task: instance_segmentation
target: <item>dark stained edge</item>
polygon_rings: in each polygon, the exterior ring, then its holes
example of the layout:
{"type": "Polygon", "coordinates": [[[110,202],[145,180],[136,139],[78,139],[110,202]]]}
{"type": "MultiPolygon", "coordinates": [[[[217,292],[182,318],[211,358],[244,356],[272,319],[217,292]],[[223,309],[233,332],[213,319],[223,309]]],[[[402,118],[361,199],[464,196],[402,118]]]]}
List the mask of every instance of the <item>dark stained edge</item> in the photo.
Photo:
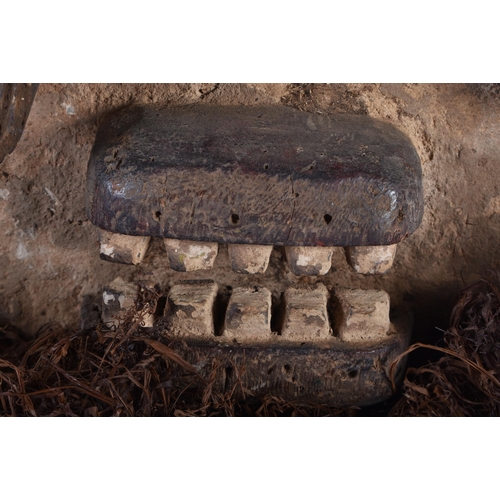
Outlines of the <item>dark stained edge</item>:
{"type": "Polygon", "coordinates": [[[5,157],[9,154],[13,152],[18,142],[21,137],[31,109],[39,84],[30,84],[20,83],[16,84],[8,83],[0,83],[0,163],[2,163],[5,157]]]}
{"type": "MultiPolygon", "coordinates": [[[[363,347],[347,346],[315,347],[311,345],[264,345],[213,344],[194,342],[187,339],[187,347],[178,346],[179,351],[185,356],[186,360],[194,366],[202,377],[208,377],[212,370],[212,358],[222,361],[215,380],[218,389],[223,391],[234,386],[239,375],[242,385],[250,390],[257,396],[274,395],[290,401],[346,407],[351,406],[367,406],[387,400],[394,394],[391,383],[387,375],[391,362],[409,346],[412,326],[411,316],[404,315],[392,320],[396,330],[383,344],[363,347]]],[[[402,382],[405,365],[403,361],[398,367],[396,378],[397,386],[402,382]]]]}

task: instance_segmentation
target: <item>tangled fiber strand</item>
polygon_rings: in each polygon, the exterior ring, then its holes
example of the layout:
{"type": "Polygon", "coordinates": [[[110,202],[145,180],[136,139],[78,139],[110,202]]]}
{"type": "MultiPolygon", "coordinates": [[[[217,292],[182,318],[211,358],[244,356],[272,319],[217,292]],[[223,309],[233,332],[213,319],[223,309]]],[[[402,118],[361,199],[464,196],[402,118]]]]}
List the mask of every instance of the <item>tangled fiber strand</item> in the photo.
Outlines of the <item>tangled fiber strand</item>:
{"type": "Polygon", "coordinates": [[[391,369],[392,373],[403,356],[416,349],[423,348],[436,350],[445,354],[438,361],[419,368],[409,368],[404,379],[401,398],[388,414],[392,416],[500,416],[500,293],[498,285],[500,278],[499,274],[490,273],[490,277],[466,288],[452,311],[450,327],[444,334],[444,347],[421,344],[415,344],[393,362],[391,369]]]}

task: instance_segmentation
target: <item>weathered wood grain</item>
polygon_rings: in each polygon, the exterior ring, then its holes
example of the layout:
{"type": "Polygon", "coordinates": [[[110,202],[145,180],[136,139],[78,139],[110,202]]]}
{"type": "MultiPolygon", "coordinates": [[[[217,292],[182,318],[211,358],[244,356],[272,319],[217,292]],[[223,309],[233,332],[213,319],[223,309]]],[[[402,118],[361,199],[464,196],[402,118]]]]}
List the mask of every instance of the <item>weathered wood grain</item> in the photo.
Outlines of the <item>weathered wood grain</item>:
{"type": "MultiPolygon", "coordinates": [[[[188,348],[178,347],[186,359],[197,368],[201,376],[208,378],[213,366],[210,359],[216,359],[222,362],[215,378],[215,383],[219,390],[230,390],[236,384],[238,376],[244,386],[259,396],[271,395],[283,398],[287,401],[340,406],[367,406],[384,401],[394,394],[387,372],[392,361],[407,348],[410,339],[411,327],[411,317],[403,315],[393,320],[392,333],[386,341],[365,347],[341,343],[337,341],[321,346],[311,343],[289,345],[270,343],[259,345],[229,344],[215,343],[203,345],[187,338],[188,348]]],[[[401,382],[404,363],[398,367],[397,384],[401,382]]]]}
{"type": "Polygon", "coordinates": [[[125,234],[242,244],[343,246],[386,245],[397,243],[413,232],[421,222],[423,211],[422,172],[419,158],[409,139],[392,125],[364,116],[341,115],[332,117],[304,112],[283,106],[252,107],[230,106],[194,106],[171,108],[154,105],[132,107],[118,112],[106,119],[99,128],[89,162],[87,192],[87,215],[94,224],[106,230],[125,234]]]}

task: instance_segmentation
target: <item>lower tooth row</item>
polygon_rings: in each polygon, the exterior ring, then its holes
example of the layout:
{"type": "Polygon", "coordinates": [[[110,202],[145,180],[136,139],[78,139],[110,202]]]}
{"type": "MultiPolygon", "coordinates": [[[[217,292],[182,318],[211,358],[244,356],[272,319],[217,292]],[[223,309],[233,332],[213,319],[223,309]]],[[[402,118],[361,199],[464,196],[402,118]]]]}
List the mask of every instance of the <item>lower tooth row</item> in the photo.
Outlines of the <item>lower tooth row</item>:
{"type": "MultiPolygon", "coordinates": [[[[181,272],[212,269],[218,252],[218,243],[189,241],[176,239],[164,239],[165,246],[171,269],[181,272]]],[[[142,261],[150,241],[150,237],[130,236],[99,230],[100,254],[103,259],[126,264],[138,264],[142,261]]],[[[285,246],[285,253],[292,273],[297,276],[315,276],[327,274],[331,267],[332,255],[335,247],[305,246],[285,246]]],[[[381,246],[346,247],[345,250],[348,263],[358,274],[382,274],[388,271],[393,263],[397,245],[381,246]]],[[[228,244],[228,250],[229,258],[233,272],[247,274],[266,273],[273,246],[235,244],[228,244]]]]}
{"type": "MultiPolygon", "coordinates": [[[[218,291],[218,285],[210,280],[176,284],[170,290],[165,311],[168,327],[166,332],[168,336],[205,340],[215,340],[243,342],[309,342],[330,340],[336,337],[344,342],[360,344],[382,341],[390,334],[389,308],[390,303],[388,294],[384,290],[337,289],[331,296],[325,285],[291,287],[284,291],[281,312],[277,321],[279,334],[273,333],[271,328],[272,302],[271,292],[263,287],[240,287],[233,290],[226,308],[222,331],[216,333],[214,313],[218,291]]],[[[103,322],[117,325],[133,304],[138,289],[118,278],[103,292],[103,322]]],[[[153,326],[153,311],[143,311],[141,318],[144,326],[153,326]]]]}

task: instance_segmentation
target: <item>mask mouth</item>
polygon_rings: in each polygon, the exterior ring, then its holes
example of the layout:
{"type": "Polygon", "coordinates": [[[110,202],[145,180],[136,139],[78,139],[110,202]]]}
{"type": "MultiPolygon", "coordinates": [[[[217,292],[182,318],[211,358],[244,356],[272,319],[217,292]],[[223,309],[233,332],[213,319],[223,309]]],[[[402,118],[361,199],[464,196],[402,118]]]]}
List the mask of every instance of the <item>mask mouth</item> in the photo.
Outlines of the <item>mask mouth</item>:
{"type": "MultiPolygon", "coordinates": [[[[187,357],[221,355],[233,366],[245,359],[251,368],[244,370],[248,385],[263,393],[335,405],[367,405],[389,398],[393,391],[385,372],[390,364],[408,345],[411,332],[411,315],[390,308],[390,296],[383,290],[331,286],[332,256],[340,250],[355,273],[373,275],[388,273],[393,263],[397,245],[419,227],[423,213],[422,173],[418,155],[407,137],[389,124],[363,116],[326,117],[283,107],[204,106],[190,107],[133,106],[111,115],[99,127],[89,162],[87,178],[87,216],[97,226],[101,258],[118,263],[144,266],[150,242],[162,240],[165,266],[169,268],[169,283],[161,283],[167,303],[161,317],[165,336],[182,339],[190,348],[187,357]]],[[[137,292],[137,287],[118,278],[103,291],[103,322],[113,327],[137,292]]],[[[145,327],[156,323],[158,312],[143,317],[145,327]]]]}

